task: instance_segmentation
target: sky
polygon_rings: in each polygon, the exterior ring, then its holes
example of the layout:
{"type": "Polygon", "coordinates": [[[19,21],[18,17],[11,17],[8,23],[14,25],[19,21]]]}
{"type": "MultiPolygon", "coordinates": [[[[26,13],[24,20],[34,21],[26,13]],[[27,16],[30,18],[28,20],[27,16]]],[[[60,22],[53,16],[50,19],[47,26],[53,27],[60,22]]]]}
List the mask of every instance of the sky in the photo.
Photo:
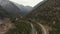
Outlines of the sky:
{"type": "Polygon", "coordinates": [[[44,0],[9,0],[16,3],[21,4],[25,6],[29,6],[33,7],[39,3],[40,2],[44,0]]]}

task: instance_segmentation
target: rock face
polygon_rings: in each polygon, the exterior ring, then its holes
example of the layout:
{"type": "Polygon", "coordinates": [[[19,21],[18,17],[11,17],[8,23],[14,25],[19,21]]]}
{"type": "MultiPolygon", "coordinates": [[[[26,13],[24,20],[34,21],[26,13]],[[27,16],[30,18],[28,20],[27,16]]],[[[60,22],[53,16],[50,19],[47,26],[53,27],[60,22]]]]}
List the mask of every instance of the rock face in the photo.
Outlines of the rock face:
{"type": "Polygon", "coordinates": [[[26,19],[30,21],[31,23],[32,21],[35,22],[36,20],[36,24],[38,22],[44,25],[50,26],[53,30],[49,32],[51,33],[49,34],[58,34],[56,33],[60,34],[59,31],[60,33],[60,0],[48,0],[42,4],[35,9],[29,14],[26,16],[26,19]]]}

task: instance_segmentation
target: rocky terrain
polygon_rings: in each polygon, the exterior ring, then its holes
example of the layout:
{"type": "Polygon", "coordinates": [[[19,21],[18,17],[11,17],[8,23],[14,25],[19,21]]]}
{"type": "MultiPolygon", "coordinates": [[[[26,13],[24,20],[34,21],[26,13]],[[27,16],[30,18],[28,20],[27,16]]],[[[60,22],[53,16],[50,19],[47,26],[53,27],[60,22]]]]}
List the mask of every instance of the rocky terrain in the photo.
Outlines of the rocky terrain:
{"type": "Polygon", "coordinates": [[[25,16],[16,16],[16,18],[9,17],[11,22],[12,23],[13,23],[16,28],[12,29],[11,29],[5,33],[8,34],[60,34],[60,0],[48,0],[33,10],[32,11],[32,12],[25,16]]]}

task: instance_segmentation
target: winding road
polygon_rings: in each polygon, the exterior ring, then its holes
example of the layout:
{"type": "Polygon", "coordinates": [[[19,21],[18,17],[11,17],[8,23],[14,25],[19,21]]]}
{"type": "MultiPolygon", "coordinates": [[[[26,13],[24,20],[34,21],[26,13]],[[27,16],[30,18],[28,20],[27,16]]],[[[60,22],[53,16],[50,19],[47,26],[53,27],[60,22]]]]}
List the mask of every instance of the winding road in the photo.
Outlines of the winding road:
{"type": "MultiPolygon", "coordinates": [[[[49,32],[48,28],[47,28],[43,25],[39,23],[35,23],[41,27],[42,34],[49,34],[49,32]]],[[[32,23],[30,23],[32,28],[31,33],[32,34],[37,34],[37,31],[32,23]]]]}
{"type": "Polygon", "coordinates": [[[45,26],[39,23],[37,23],[42,29],[42,34],[49,34],[49,32],[45,26]]]}

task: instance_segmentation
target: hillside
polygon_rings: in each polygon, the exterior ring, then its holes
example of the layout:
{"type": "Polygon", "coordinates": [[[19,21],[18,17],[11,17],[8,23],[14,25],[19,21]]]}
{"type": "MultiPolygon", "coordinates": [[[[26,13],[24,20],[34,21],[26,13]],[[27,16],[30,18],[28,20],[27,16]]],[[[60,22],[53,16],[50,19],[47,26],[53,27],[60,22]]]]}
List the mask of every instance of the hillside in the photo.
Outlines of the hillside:
{"type": "Polygon", "coordinates": [[[37,8],[27,15],[25,19],[26,19],[31,22],[35,22],[38,23],[38,22],[44,25],[46,25],[52,28],[52,31],[50,31],[50,34],[60,34],[60,0],[47,0],[46,2],[39,6],[37,8]]]}
{"type": "MultiPolygon", "coordinates": [[[[16,22],[17,25],[16,26],[22,26],[22,27],[19,27],[17,30],[20,30],[17,32],[18,33],[20,32],[21,34],[31,34],[31,30],[33,31],[33,34],[34,32],[37,32],[37,34],[60,34],[60,0],[48,0],[33,10],[31,11],[31,13],[30,13],[26,16],[25,17],[22,17],[21,18],[19,17],[19,19],[17,20],[17,22],[16,22]],[[33,26],[36,30],[34,31],[34,29],[32,30],[32,28],[31,27],[33,26]],[[30,28],[28,24],[30,24],[30,28]],[[19,28],[23,28],[23,29],[19,29],[19,28]],[[32,23],[32,26],[31,25],[30,23],[32,23]],[[23,26],[23,24],[26,24],[23,26]],[[23,29],[25,29],[24,31],[23,29]],[[22,24],[20,25],[20,24],[22,24]],[[27,30],[27,29],[29,29],[27,30]],[[47,31],[45,32],[45,31],[47,31]],[[23,32],[25,32],[23,33],[23,32]],[[17,22],[18,22],[18,23],[17,22]],[[18,25],[19,24],[19,25],[18,25]],[[24,28],[23,27],[24,27],[24,28]],[[22,30],[22,31],[21,30],[22,30]],[[27,32],[28,31],[28,32],[27,32]]],[[[14,30],[13,30],[14,31],[14,30]]],[[[36,34],[36,33],[35,33],[36,34]]]]}
{"type": "Polygon", "coordinates": [[[12,18],[10,19],[12,23],[13,23],[16,28],[12,29],[11,29],[5,34],[60,34],[60,0],[48,0],[33,10],[26,16],[19,16],[18,18],[16,17],[15,19],[10,17],[8,18],[12,18]]]}
{"type": "Polygon", "coordinates": [[[12,16],[15,15],[13,16],[20,15],[20,11],[21,11],[16,5],[8,0],[0,0],[0,5],[5,11],[6,9],[6,12],[12,16]]]}
{"type": "Polygon", "coordinates": [[[20,15],[23,15],[24,16],[29,13],[32,9],[33,8],[29,6],[25,6],[21,4],[21,5],[13,2],[21,11],[20,10],[20,15]]]}

